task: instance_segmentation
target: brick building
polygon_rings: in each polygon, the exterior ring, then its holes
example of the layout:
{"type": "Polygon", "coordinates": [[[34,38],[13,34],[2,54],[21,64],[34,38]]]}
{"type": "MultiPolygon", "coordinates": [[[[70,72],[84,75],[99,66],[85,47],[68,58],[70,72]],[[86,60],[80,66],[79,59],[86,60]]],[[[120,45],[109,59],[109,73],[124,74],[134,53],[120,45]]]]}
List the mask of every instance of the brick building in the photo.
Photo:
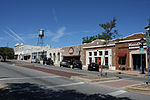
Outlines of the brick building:
{"type": "MultiPolygon", "coordinates": [[[[99,44],[98,40],[97,40],[92,43],[88,44],[84,46],[83,47],[83,52],[84,60],[83,64],[84,64],[86,68],[84,69],[87,69],[88,64],[91,62],[95,62],[99,64],[101,68],[101,65],[104,65],[109,66],[109,69],[114,70],[118,69],[131,70],[140,70],[141,68],[141,53],[139,51],[139,47],[141,38],[144,38],[145,40],[145,34],[143,33],[137,33],[133,34],[124,38],[119,39],[115,40],[109,41],[108,45],[105,45],[103,39],[99,44]]],[[[146,43],[144,43],[144,50],[142,56],[142,66],[146,67],[147,69],[147,60],[146,47],[146,43]]]]}

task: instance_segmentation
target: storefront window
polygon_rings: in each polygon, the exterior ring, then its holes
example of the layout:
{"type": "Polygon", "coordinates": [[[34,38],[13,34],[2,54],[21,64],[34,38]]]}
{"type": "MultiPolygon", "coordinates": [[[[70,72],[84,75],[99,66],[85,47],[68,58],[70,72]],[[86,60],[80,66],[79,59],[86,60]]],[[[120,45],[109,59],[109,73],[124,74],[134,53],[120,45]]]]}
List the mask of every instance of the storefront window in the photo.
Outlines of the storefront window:
{"type": "Polygon", "coordinates": [[[121,65],[125,65],[126,63],[126,57],[119,57],[119,64],[121,65]]]}
{"type": "Polygon", "coordinates": [[[101,56],[102,55],[102,51],[99,51],[99,55],[101,56]]]}
{"type": "Polygon", "coordinates": [[[89,52],[89,56],[92,56],[92,52],[89,52]]]}
{"type": "Polygon", "coordinates": [[[92,58],[90,56],[89,61],[90,64],[92,62],[92,58]]]}
{"type": "Polygon", "coordinates": [[[105,51],[105,55],[108,55],[108,51],[105,51]]]}
{"type": "Polygon", "coordinates": [[[57,54],[58,58],[58,63],[60,60],[60,53],[57,54]]]}
{"type": "Polygon", "coordinates": [[[94,52],[94,56],[97,56],[97,52],[94,52]]]}
{"type": "Polygon", "coordinates": [[[105,65],[108,65],[108,57],[105,57],[105,65]]]}

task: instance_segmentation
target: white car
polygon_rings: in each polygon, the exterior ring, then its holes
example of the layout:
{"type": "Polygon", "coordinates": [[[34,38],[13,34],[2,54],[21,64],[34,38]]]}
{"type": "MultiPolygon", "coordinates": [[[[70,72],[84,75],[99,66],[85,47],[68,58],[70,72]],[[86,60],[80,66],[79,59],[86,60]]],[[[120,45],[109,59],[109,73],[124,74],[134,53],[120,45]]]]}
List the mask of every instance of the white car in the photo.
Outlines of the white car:
{"type": "Polygon", "coordinates": [[[41,62],[37,59],[32,58],[31,61],[31,63],[39,63],[41,62]]]}

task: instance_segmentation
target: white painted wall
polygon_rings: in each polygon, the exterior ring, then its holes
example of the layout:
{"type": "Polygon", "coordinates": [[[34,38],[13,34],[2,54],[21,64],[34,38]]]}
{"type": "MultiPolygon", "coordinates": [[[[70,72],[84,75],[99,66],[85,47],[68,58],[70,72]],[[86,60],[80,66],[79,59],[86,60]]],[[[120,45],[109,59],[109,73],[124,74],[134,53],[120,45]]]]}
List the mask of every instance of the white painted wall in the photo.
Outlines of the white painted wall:
{"type": "Polygon", "coordinates": [[[62,60],[62,57],[61,48],[51,48],[53,49],[49,49],[47,52],[47,58],[50,58],[53,60],[55,65],[59,65],[62,60]],[[54,52],[55,54],[55,62],[54,59],[54,52]],[[60,55],[58,59],[58,52],[60,55]],[[52,56],[50,57],[50,52],[52,56]],[[60,59],[59,61],[57,60],[60,59]]]}
{"type": "Polygon", "coordinates": [[[92,62],[95,62],[95,57],[101,57],[101,64],[102,66],[102,62],[105,66],[104,56],[107,57],[108,57],[108,63],[109,67],[113,67],[112,64],[112,49],[102,49],[100,50],[90,50],[86,51],[86,66],[88,66],[89,62],[89,58],[91,57],[92,58],[92,62]],[[105,50],[106,51],[108,51],[108,55],[104,55],[105,50]],[[102,51],[102,55],[99,55],[99,51],[102,51]],[[89,56],[89,52],[92,52],[92,56],[89,56]],[[97,52],[97,56],[94,56],[94,52],[97,52]],[[103,62],[104,60],[104,64],[103,62]]]}

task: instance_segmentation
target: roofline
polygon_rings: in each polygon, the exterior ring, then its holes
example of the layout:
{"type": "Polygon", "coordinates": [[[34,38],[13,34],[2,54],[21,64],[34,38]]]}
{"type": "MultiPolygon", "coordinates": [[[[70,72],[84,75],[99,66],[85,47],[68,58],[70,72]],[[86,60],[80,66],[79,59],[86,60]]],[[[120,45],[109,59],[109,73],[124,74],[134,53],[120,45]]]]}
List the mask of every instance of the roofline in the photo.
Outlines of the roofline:
{"type": "MultiPolygon", "coordinates": [[[[129,42],[138,41],[142,38],[138,38],[139,39],[127,40],[119,41],[114,44],[108,44],[107,46],[108,46],[110,46],[108,47],[113,46],[118,43],[122,43],[129,42]]],[[[94,48],[103,47],[107,47],[105,46],[107,45],[98,45],[96,46],[91,46],[83,47],[83,49],[94,48]]],[[[142,39],[146,40],[146,38],[144,38],[142,39]]]]}
{"type": "Polygon", "coordinates": [[[108,46],[109,47],[116,45],[114,44],[110,44],[106,45],[99,45],[95,46],[83,47],[83,49],[88,49],[93,48],[104,47],[108,46]]]}

